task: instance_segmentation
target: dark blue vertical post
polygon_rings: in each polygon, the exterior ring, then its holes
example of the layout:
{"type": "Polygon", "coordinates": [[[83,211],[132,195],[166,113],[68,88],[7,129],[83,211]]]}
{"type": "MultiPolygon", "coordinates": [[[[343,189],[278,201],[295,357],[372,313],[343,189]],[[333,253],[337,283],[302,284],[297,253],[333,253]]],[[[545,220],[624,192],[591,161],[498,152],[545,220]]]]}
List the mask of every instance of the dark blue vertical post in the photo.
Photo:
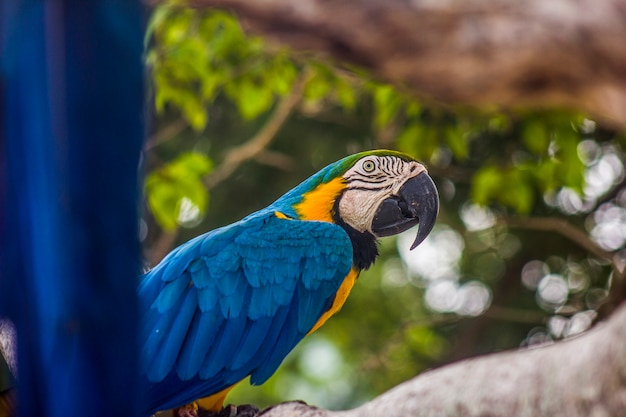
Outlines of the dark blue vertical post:
{"type": "Polygon", "coordinates": [[[14,319],[18,335],[18,402],[21,416],[136,416],[137,325],[135,292],[139,261],[136,213],[139,155],[142,139],[142,9],[138,0],[2,0],[0,7],[0,182],[0,235],[0,312],[14,319]]]}

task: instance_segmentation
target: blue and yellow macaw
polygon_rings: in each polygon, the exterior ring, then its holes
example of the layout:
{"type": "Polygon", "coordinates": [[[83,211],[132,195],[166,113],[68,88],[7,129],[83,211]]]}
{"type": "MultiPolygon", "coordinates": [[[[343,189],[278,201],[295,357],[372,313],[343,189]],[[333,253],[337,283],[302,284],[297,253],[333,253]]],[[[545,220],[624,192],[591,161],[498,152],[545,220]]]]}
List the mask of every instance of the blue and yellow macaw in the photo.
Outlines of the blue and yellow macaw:
{"type": "Polygon", "coordinates": [[[372,265],[378,256],[377,238],[396,234],[420,224],[412,249],[420,244],[432,230],[438,211],[438,196],[436,188],[425,167],[409,156],[395,151],[375,150],[349,156],[324,168],[265,208],[235,223],[203,234],[174,249],[164,260],[141,278],[138,292],[141,304],[142,379],[146,386],[145,414],[178,407],[198,400],[203,408],[220,411],[229,389],[249,375],[251,384],[261,384],[273,374],[285,357],[304,336],[316,330],[344,304],[360,272],[372,265]]]}

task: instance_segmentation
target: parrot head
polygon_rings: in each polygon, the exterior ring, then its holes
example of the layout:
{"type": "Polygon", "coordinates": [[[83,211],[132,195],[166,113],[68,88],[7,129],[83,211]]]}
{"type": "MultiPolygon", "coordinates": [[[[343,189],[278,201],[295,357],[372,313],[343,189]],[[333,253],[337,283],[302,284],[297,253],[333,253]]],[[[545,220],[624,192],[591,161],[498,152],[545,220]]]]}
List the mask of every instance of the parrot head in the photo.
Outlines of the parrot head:
{"type": "Polygon", "coordinates": [[[410,249],[417,247],[428,235],[434,226],[438,212],[439,202],[437,190],[424,165],[407,155],[399,152],[386,150],[374,150],[351,155],[328,166],[310,178],[282,198],[289,200],[298,198],[294,205],[296,217],[303,220],[329,221],[338,224],[344,228],[350,237],[354,247],[355,255],[359,269],[364,269],[370,266],[378,254],[375,242],[377,238],[394,235],[418,225],[418,232],[410,249]]]}
{"type": "Polygon", "coordinates": [[[347,186],[338,200],[338,214],[348,225],[361,232],[367,231],[376,237],[392,236],[419,225],[418,233],[411,247],[413,250],[428,236],[434,225],[437,217],[439,203],[437,190],[424,165],[403,154],[389,151],[376,151],[365,154],[356,160],[353,164],[342,176],[347,186]]]}

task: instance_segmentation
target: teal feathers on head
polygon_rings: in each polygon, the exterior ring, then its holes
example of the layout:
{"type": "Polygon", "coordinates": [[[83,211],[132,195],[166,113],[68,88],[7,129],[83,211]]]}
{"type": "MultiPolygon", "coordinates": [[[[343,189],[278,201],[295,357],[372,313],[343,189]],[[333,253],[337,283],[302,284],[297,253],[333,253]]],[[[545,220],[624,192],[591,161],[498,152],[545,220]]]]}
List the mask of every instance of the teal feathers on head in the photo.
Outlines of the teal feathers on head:
{"type": "Polygon", "coordinates": [[[328,170],[323,177],[323,181],[326,182],[342,175],[355,165],[358,161],[367,156],[391,156],[396,157],[404,161],[414,161],[415,159],[408,155],[399,151],[387,150],[371,150],[369,151],[365,151],[350,155],[323,168],[318,174],[328,170]]]}

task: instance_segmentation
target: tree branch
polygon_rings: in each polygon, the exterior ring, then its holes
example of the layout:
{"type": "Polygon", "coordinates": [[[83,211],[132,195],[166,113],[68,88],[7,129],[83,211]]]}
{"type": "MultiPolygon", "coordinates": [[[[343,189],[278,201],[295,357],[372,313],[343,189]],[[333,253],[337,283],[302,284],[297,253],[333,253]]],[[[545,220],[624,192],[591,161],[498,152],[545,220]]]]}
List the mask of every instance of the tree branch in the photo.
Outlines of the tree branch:
{"type": "Polygon", "coordinates": [[[522,106],[564,106],[582,109],[617,126],[626,127],[626,49],[622,46],[626,35],[626,0],[563,0],[514,2],[509,0],[389,0],[385,1],[365,0],[341,1],[308,0],[304,1],[282,0],[249,1],[245,0],[189,0],[190,4],[199,7],[223,6],[234,9],[252,31],[298,50],[308,49],[324,53],[342,61],[367,67],[383,78],[441,102],[514,108],[522,106]]]}
{"type": "Polygon", "coordinates": [[[277,152],[265,149],[260,152],[254,157],[255,161],[261,164],[271,166],[284,171],[290,171],[294,169],[295,163],[294,159],[288,155],[277,152]]]}
{"type": "Polygon", "coordinates": [[[301,100],[306,83],[311,75],[306,69],[301,76],[294,84],[291,89],[289,94],[282,98],[265,124],[259,132],[247,142],[230,150],[223,159],[222,163],[207,176],[204,182],[207,189],[210,190],[228,177],[245,161],[259,156],[274,138],[280,128],[285,122],[293,110],[301,100]]]}
{"type": "Polygon", "coordinates": [[[143,151],[148,152],[162,143],[167,141],[171,139],[176,136],[185,129],[188,125],[187,121],[181,117],[163,128],[159,130],[151,136],[147,138],[145,142],[143,151]]]}
{"type": "Polygon", "coordinates": [[[585,233],[569,223],[564,219],[548,217],[502,217],[499,221],[507,226],[514,228],[520,228],[534,230],[555,232],[565,237],[599,258],[606,261],[613,263],[614,255],[610,252],[606,251],[599,246],[585,233]]]}
{"type": "Polygon", "coordinates": [[[418,417],[472,416],[509,417],[516,416],[559,417],[622,416],[626,406],[626,304],[622,306],[609,321],[578,337],[543,347],[505,352],[463,361],[423,373],[356,409],[345,411],[328,411],[297,402],[285,403],[269,408],[260,414],[264,417],[403,417],[407,416],[418,417]]]}

